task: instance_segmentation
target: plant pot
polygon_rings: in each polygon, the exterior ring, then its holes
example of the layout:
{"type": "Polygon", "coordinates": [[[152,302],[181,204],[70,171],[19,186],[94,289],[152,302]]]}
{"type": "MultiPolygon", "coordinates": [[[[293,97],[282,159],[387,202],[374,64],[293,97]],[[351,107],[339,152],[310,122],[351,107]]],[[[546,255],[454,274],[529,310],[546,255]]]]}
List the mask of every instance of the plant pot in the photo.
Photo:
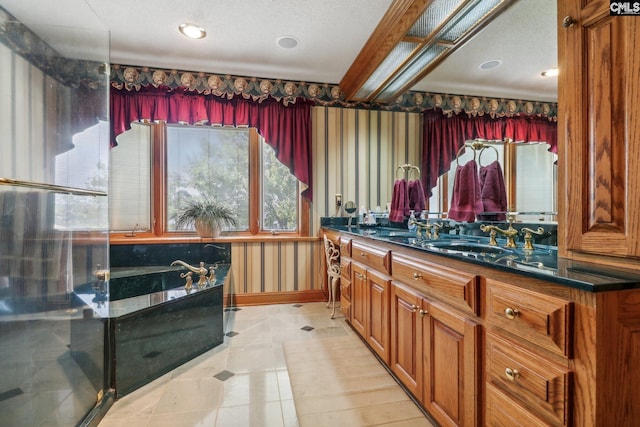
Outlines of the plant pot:
{"type": "Polygon", "coordinates": [[[217,223],[209,221],[199,220],[195,220],[194,223],[196,231],[200,237],[205,238],[215,238],[219,236],[221,232],[221,229],[217,223]]]}

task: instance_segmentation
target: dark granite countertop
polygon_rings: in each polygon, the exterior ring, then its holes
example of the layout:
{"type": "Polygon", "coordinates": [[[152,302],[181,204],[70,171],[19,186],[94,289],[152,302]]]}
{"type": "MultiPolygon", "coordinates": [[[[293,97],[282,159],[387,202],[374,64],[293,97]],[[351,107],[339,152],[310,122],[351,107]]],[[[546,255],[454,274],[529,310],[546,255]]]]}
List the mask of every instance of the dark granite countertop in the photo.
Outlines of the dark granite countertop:
{"type": "MultiPolygon", "coordinates": [[[[489,237],[443,234],[437,239],[432,239],[412,233],[405,229],[385,227],[351,227],[333,224],[324,226],[325,228],[376,241],[388,243],[447,258],[451,258],[540,279],[591,292],[597,292],[640,288],[640,272],[593,263],[558,258],[556,246],[534,245],[534,250],[523,250],[520,242],[517,249],[510,249],[488,245],[489,237]]],[[[504,244],[505,240],[498,239],[498,245],[504,244]]]]}
{"type": "MultiPolygon", "coordinates": [[[[216,271],[216,281],[214,285],[199,289],[197,285],[197,275],[194,281],[192,289],[189,292],[182,286],[171,289],[109,302],[107,295],[98,295],[91,291],[91,287],[84,287],[85,292],[76,291],[76,295],[87,305],[93,309],[94,313],[94,317],[109,318],[117,318],[123,316],[180,298],[188,297],[215,287],[222,286],[230,270],[231,264],[218,264],[216,271]]],[[[179,268],[169,267],[172,271],[176,270],[176,274],[181,271],[188,271],[184,268],[179,268]]]]}

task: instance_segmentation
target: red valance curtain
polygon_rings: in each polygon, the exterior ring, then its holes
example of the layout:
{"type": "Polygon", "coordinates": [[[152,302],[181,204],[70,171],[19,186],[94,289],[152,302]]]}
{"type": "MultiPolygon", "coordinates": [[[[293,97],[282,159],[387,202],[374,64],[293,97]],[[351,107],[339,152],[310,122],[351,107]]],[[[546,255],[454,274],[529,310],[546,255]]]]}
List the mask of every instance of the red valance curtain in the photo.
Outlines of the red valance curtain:
{"type": "Polygon", "coordinates": [[[458,151],[467,140],[476,139],[492,141],[501,141],[509,139],[515,142],[547,142],[550,146],[549,151],[557,153],[557,123],[548,118],[534,115],[521,115],[509,117],[500,117],[487,114],[474,116],[463,112],[447,115],[441,109],[437,108],[423,112],[423,154],[421,167],[423,184],[428,197],[430,197],[439,177],[450,170],[451,163],[455,158],[458,151]]]}
{"type": "Polygon", "coordinates": [[[164,121],[168,123],[201,124],[228,126],[255,127],[265,140],[274,150],[278,159],[290,169],[291,173],[308,187],[302,193],[302,197],[312,200],[313,193],[312,186],[311,113],[313,102],[303,98],[288,99],[286,103],[271,97],[262,97],[256,100],[238,95],[231,97],[200,93],[183,87],[172,89],[166,86],[157,87],[151,85],[134,87],[130,89],[111,87],[111,113],[112,127],[111,144],[115,147],[117,136],[129,129],[132,122],[141,120],[164,121]]]}

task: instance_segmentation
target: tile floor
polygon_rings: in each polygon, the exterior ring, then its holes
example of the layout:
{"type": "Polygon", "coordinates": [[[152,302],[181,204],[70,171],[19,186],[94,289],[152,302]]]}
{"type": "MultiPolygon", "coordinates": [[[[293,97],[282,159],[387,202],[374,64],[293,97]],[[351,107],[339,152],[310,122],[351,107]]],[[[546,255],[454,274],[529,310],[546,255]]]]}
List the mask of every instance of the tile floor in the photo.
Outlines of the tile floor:
{"type": "Polygon", "coordinates": [[[225,312],[226,342],[115,402],[98,427],[226,427],[257,426],[261,427],[382,426],[433,426],[342,319],[330,319],[326,303],[309,303],[247,307],[225,312]]]}

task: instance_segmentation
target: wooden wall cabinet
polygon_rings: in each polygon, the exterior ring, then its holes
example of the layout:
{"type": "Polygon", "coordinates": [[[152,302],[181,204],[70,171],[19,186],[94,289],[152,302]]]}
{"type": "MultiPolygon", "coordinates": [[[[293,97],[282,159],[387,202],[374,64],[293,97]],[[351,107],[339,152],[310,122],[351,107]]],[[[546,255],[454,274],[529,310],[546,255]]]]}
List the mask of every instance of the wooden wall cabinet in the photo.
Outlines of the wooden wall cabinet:
{"type": "Polygon", "coordinates": [[[638,76],[640,64],[640,19],[636,16],[610,16],[610,2],[599,0],[558,0],[558,9],[559,108],[558,115],[559,169],[559,249],[562,256],[576,259],[599,255],[611,255],[619,258],[601,257],[600,261],[611,264],[622,263],[638,268],[637,258],[640,254],[640,198],[636,195],[640,184],[640,110],[637,105],[640,98],[640,80],[638,76]],[[636,257],[635,263],[623,260],[636,257]]]}

